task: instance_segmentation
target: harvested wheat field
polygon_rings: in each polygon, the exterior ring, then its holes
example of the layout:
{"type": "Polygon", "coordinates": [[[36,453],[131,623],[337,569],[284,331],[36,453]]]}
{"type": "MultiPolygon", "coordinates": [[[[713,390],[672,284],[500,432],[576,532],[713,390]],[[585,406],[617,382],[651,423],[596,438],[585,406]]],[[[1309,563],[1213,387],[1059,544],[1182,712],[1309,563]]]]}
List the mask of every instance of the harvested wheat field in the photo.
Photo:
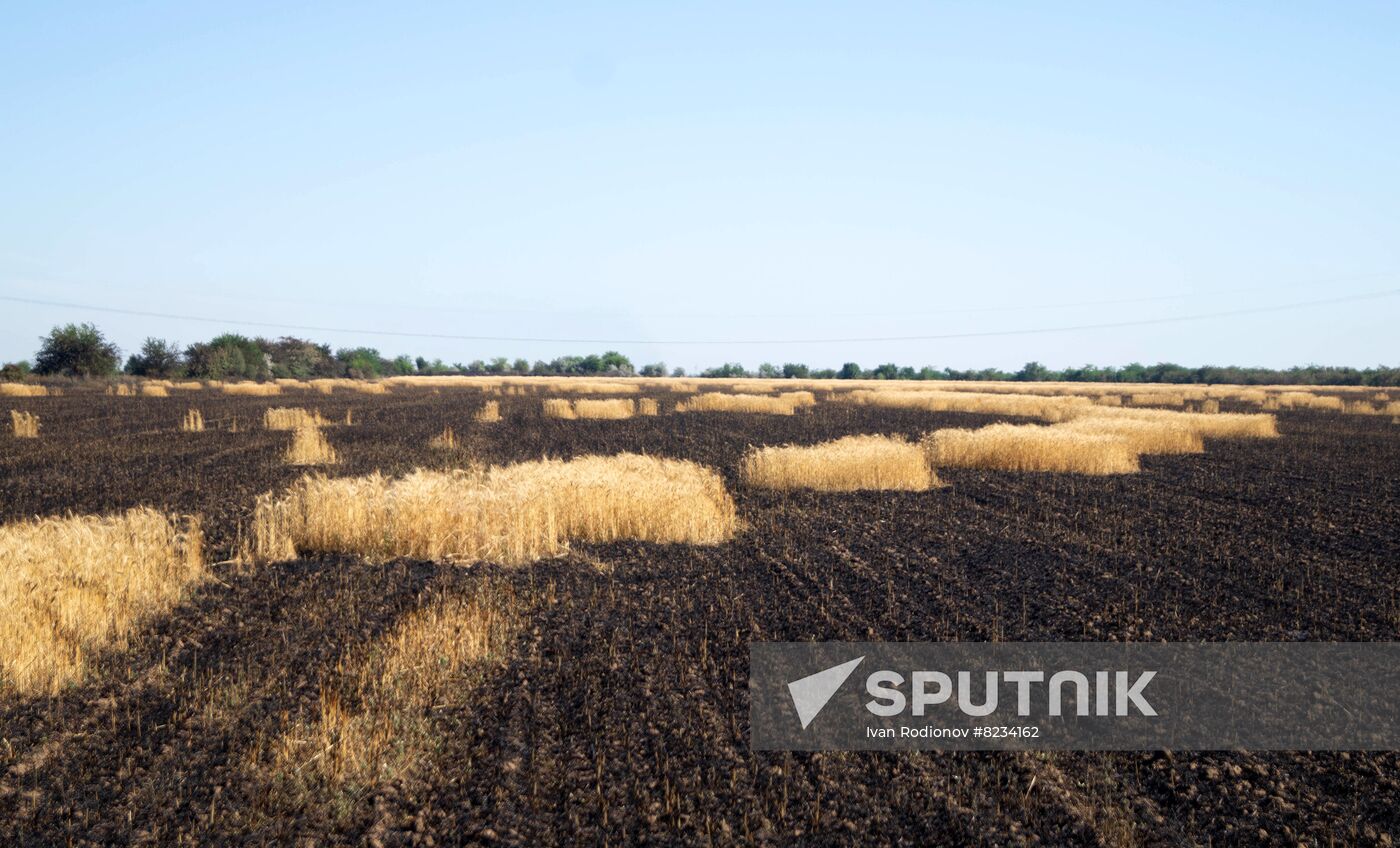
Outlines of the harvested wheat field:
{"type": "Polygon", "coordinates": [[[1263,394],[1220,392],[1218,415],[1171,407],[1106,406],[1057,386],[952,389],[867,386],[755,386],[688,379],[679,393],[662,379],[578,392],[520,381],[520,394],[413,380],[370,395],[343,383],[267,395],[208,390],[130,399],[75,385],[63,395],[16,396],[6,405],[43,420],[40,439],[0,437],[0,629],[0,844],[276,844],[839,844],[858,833],[882,844],[1012,845],[1375,844],[1399,830],[1400,756],[1393,752],[774,753],[749,748],[749,643],[759,641],[1395,641],[1394,591],[1400,536],[1400,432],[1371,393],[1347,395],[1377,415],[1296,402],[1262,414],[1263,394]],[[267,430],[294,391],[336,426],[267,430]],[[332,450],[338,464],[290,465],[288,451],[296,438],[332,450]],[[578,404],[616,399],[632,405],[631,417],[583,418],[578,404]],[[573,418],[549,416],[544,400],[562,401],[573,418]]]}

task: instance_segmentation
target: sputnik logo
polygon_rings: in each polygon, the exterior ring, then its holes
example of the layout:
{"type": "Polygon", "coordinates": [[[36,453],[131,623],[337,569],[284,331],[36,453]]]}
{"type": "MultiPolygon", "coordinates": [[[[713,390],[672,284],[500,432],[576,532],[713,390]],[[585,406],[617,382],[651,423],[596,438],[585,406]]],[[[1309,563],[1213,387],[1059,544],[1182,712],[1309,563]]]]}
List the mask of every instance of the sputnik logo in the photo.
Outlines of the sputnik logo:
{"type": "Polygon", "coordinates": [[[862,656],[789,683],[788,688],[803,729],[805,730],[821,711],[836,692],[866,657],[862,656]]]}

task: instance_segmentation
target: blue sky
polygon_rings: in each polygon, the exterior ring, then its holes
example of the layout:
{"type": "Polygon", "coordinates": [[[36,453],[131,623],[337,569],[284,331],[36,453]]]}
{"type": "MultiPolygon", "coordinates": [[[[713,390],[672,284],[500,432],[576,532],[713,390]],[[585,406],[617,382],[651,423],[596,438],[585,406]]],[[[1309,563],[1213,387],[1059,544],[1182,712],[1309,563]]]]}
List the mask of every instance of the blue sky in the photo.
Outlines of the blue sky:
{"type": "MultiPolygon", "coordinates": [[[[191,342],[226,329],[274,336],[290,332],[241,321],[459,336],[649,340],[613,345],[634,358],[690,367],[729,360],[1013,367],[1033,358],[1054,366],[1169,360],[1190,364],[1394,364],[1400,296],[1249,315],[1059,333],[862,342],[821,340],[995,333],[1199,315],[1400,290],[1400,5],[1381,3],[613,4],[7,3],[0,33],[0,295],[223,320],[218,324],[0,301],[0,359],[30,357],[40,334],[59,321],[93,320],[129,351],[148,334],[191,342]],[[677,341],[784,341],[780,344],[681,344],[677,341]]],[[[399,337],[301,331],[316,340],[463,361],[497,355],[543,358],[604,348],[602,344],[399,337]]]]}

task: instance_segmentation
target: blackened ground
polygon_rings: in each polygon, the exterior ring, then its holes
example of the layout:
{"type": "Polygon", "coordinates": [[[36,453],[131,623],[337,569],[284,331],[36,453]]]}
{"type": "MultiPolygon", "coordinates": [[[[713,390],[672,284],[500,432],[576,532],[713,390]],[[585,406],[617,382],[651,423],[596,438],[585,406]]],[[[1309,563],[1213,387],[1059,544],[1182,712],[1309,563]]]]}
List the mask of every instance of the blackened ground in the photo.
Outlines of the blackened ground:
{"type": "Polygon", "coordinates": [[[503,423],[474,425],[475,394],[408,391],[383,397],[349,396],[16,399],[44,419],[43,439],[0,441],[0,517],[107,511],[140,503],[203,514],[218,558],[230,554],[256,494],[288,483],[301,472],[279,463],[289,435],[252,428],[268,405],[317,405],[331,419],[353,406],[358,424],[326,431],[345,459],[336,474],[631,450],[694,459],[724,472],[748,528],[733,542],[713,548],[627,544],[583,548],[560,560],[514,570],[402,562],[376,567],[340,560],[286,563],[251,571],[225,567],[187,603],[150,627],[131,650],[104,658],[95,679],[60,698],[0,701],[0,843],[46,844],[366,842],[665,843],[1140,844],[1387,844],[1400,830],[1400,755],[1348,753],[755,754],[747,749],[747,643],[758,640],[1393,640],[1400,625],[1400,429],[1384,418],[1284,412],[1280,441],[1213,442],[1204,456],[1146,458],[1141,474],[1106,478],[945,470],[945,488],[923,493],[775,493],[746,489],[736,478],[737,461],[748,445],[817,441],[863,431],[917,434],[939,426],[977,426],[995,418],[824,405],[792,417],[692,413],[610,422],[541,419],[536,398],[502,397],[503,423]],[[321,683],[340,661],[432,595],[478,591],[482,577],[511,583],[525,620],[512,653],[468,683],[465,705],[435,716],[444,745],[409,776],[353,797],[285,801],[246,774],[251,752],[316,708],[321,683]],[[201,435],[172,432],[186,406],[201,407],[212,428],[201,435]],[[464,446],[453,455],[430,451],[426,440],[450,424],[464,446]],[[237,434],[212,429],[236,416],[246,428],[237,434]]]}

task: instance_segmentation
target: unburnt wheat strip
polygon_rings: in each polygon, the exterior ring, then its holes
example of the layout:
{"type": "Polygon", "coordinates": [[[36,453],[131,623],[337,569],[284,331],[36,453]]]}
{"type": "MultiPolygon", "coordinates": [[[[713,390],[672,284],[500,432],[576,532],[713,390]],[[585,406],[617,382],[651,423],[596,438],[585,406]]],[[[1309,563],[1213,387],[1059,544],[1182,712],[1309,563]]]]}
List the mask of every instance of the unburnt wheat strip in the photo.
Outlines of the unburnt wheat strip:
{"type": "Polygon", "coordinates": [[[1261,413],[1193,413],[1159,409],[1092,407],[1079,417],[1090,418],[1165,422],[1177,427],[1195,432],[1206,438],[1275,438],[1279,436],[1275,416],[1261,413]]]}
{"type": "Polygon", "coordinates": [[[743,459],[742,472],[745,482],[750,485],[775,489],[813,489],[829,491],[890,490],[923,491],[939,484],[921,447],[899,436],[855,435],[811,446],[785,445],[751,449],[743,459]]]}
{"type": "Polygon", "coordinates": [[[167,609],[181,598],[189,585],[203,576],[202,532],[197,519],[172,517],[146,507],[111,516],[79,516],[35,520],[0,526],[0,685],[28,693],[53,692],[82,677],[88,656],[104,648],[122,648],[139,617],[167,609]]]}
{"type": "Polygon", "coordinates": [[[731,412],[791,415],[800,404],[795,397],[776,397],[754,394],[710,392],[696,395],[676,404],[675,411],[679,413],[692,412],[731,412]]]}
{"type": "Polygon", "coordinates": [[[294,430],[298,428],[307,426],[316,427],[324,426],[326,422],[318,411],[312,412],[300,407],[275,407],[266,409],[263,416],[264,428],[270,430],[294,430]]]}
{"type": "Polygon", "coordinates": [[[501,420],[499,401],[493,400],[485,402],[481,408],[474,415],[472,419],[479,423],[495,423],[501,420]]]}
{"type": "Polygon", "coordinates": [[[587,456],[568,461],[544,460],[490,468],[443,472],[419,470],[397,480],[375,474],[365,477],[329,479],[318,474],[304,477],[281,496],[263,495],[255,507],[253,560],[278,560],[310,553],[351,553],[382,561],[402,556],[439,560],[491,560],[506,564],[522,564],[566,552],[571,541],[603,542],[630,540],[670,543],[715,544],[731,538],[737,523],[735,507],[717,472],[691,462],[628,454],[587,456]]]}
{"type": "Polygon", "coordinates": [[[1052,426],[1058,429],[1084,434],[1113,436],[1125,440],[1137,453],[1150,454],[1181,454],[1200,453],[1204,451],[1204,442],[1200,432],[1187,421],[1176,421],[1169,419],[1147,419],[1102,417],[1090,415],[1052,426]]]}
{"type": "Polygon", "coordinates": [[[284,457],[287,463],[293,465],[314,465],[335,464],[339,462],[339,455],[332,447],[321,430],[314,426],[301,426],[293,430],[291,443],[284,457]]]}
{"type": "Polygon", "coordinates": [[[915,389],[854,390],[842,398],[845,402],[875,406],[926,410],[932,412],[969,412],[1030,417],[1055,422],[1067,420],[1083,410],[1092,408],[1092,401],[1086,397],[987,393],[956,391],[934,391],[915,389]]]}
{"type": "Polygon", "coordinates": [[[1126,438],[1119,436],[1086,433],[1039,425],[996,424],[974,430],[957,428],[937,430],[927,435],[923,443],[933,467],[961,467],[1019,471],[1039,471],[1089,474],[1094,475],[1132,473],[1139,470],[1138,453],[1126,438]]]}

